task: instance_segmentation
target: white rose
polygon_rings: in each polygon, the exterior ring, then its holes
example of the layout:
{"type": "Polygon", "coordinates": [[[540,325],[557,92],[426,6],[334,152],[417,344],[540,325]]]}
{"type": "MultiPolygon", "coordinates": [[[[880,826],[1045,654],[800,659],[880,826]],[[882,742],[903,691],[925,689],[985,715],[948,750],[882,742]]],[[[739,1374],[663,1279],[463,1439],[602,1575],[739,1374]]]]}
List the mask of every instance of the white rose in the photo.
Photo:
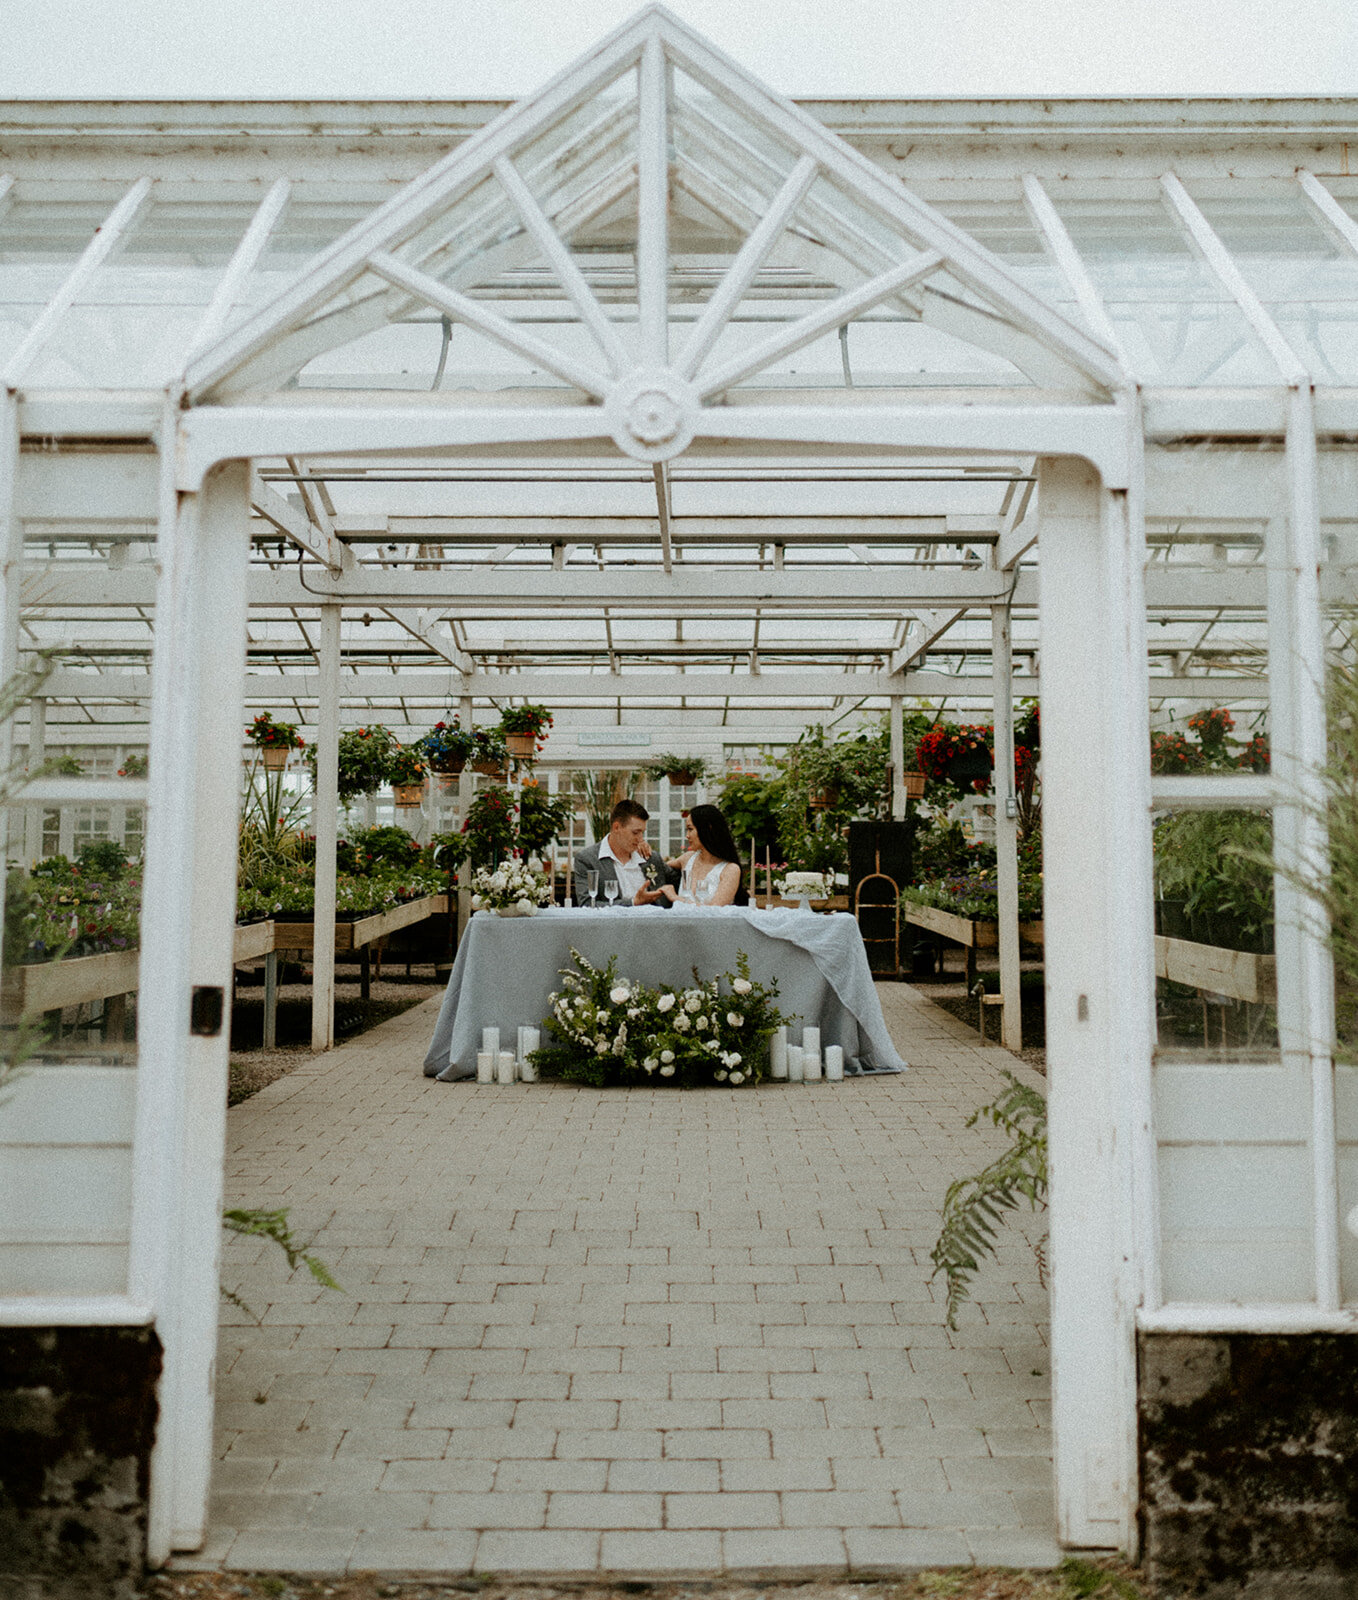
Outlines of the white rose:
{"type": "Polygon", "coordinates": [[[686,1032],[690,1029],[691,1024],[687,1016],[681,1013],[676,1019],[674,1025],[677,1031],[686,1032]]]}
{"type": "Polygon", "coordinates": [[[595,1045],[595,1054],[599,1056],[606,1056],[609,1052],[609,1046],[607,1041],[601,1041],[595,1045]]]}
{"type": "Polygon", "coordinates": [[[668,1077],[674,1075],[675,1069],[673,1065],[662,1065],[660,1069],[660,1075],[668,1077]]]}
{"type": "Polygon", "coordinates": [[[728,1012],[726,1020],[729,1026],[736,1027],[740,1027],[743,1023],[743,1019],[737,1012],[728,1012]]]}
{"type": "Polygon", "coordinates": [[[667,1049],[661,1051],[660,1059],[661,1063],[668,1064],[674,1062],[674,1052],[667,1049]]]}
{"type": "Polygon", "coordinates": [[[701,1008],[701,996],[697,995],[688,995],[684,1002],[684,1009],[690,1014],[697,1013],[701,1008]]]}
{"type": "Polygon", "coordinates": [[[733,991],[738,994],[746,994],[751,992],[753,986],[750,981],[743,978],[736,978],[732,985],[733,991]]]}
{"type": "Polygon", "coordinates": [[[738,1085],[744,1081],[744,1074],[738,1070],[731,1072],[729,1081],[733,1085],[738,1085]]]}
{"type": "Polygon", "coordinates": [[[675,1003],[675,997],[673,993],[666,992],[660,996],[657,1002],[657,1010],[662,1013],[667,1012],[672,1009],[675,1003]]]}
{"type": "Polygon", "coordinates": [[[653,1057],[647,1057],[643,1063],[644,1069],[649,1073],[653,1073],[659,1064],[658,1060],[653,1057]]]}
{"type": "Polygon", "coordinates": [[[478,894],[474,894],[471,898],[471,904],[473,908],[478,910],[482,908],[483,902],[482,897],[478,894]]]}
{"type": "Polygon", "coordinates": [[[534,908],[533,902],[526,898],[522,898],[517,901],[517,909],[525,913],[531,912],[534,908]]]}
{"type": "Polygon", "coordinates": [[[624,1004],[630,997],[630,989],[624,985],[617,985],[610,992],[610,1000],[615,1004],[624,1004]]]}
{"type": "Polygon", "coordinates": [[[695,1018],[694,1026],[700,1030],[709,1027],[709,1018],[704,1014],[695,1018]]]}
{"type": "Polygon", "coordinates": [[[718,1069],[714,1074],[715,1081],[725,1081],[728,1075],[725,1070],[718,1069]]]}

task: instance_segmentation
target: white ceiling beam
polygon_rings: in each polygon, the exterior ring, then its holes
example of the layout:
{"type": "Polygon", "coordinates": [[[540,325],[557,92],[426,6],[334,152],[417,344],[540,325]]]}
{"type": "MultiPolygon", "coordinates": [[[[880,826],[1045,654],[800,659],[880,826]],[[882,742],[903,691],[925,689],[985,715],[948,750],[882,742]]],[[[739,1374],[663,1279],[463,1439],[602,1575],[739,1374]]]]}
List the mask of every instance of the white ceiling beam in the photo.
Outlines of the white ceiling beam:
{"type": "Polygon", "coordinates": [[[657,513],[660,538],[662,569],[667,574],[673,571],[673,554],[671,530],[672,507],[670,478],[666,462],[658,462],[653,465],[653,479],[657,502],[657,513]]]}
{"type": "Polygon", "coordinates": [[[1246,280],[1223,243],[1177,176],[1172,172],[1161,175],[1160,186],[1171,207],[1212,272],[1236,304],[1250,327],[1265,347],[1284,381],[1290,385],[1310,385],[1310,373],[1285,338],[1253,289],[1246,280]]]}
{"type": "Polygon", "coordinates": [[[1092,331],[1115,355],[1128,383],[1132,380],[1124,348],[1085,265],[1052,201],[1035,174],[1026,174],[1022,181],[1026,208],[1058,271],[1066,282],[1092,331]]]}
{"type": "Polygon", "coordinates": [[[333,531],[319,527],[260,477],[257,471],[252,471],[250,478],[250,501],[253,512],[265,521],[280,535],[324,565],[331,573],[338,574],[354,568],[356,564],[353,555],[333,531]]]}
{"type": "Polygon", "coordinates": [[[891,652],[886,666],[889,674],[900,674],[907,665],[924,655],[953,625],[968,614],[966,610],[930,609],[917,611],[908,624],[904,646],[891,652]]]}
{"type": "Polygon", "coordinates": [[[1005,505],[1001,518],[999,534],[993,553],[993,564],[999,571],[1011,571],[1021,559],[1037,542],[1039,531],[1039,520],[1035,513],[1030,519],[1029,514],[1036,487],[1034,460],[1026,480],[1011,484],[1006,492],[1005,505]]]}
{"type": "Polygon", "coordinates": [[[656,371],[669,367],[669,194],[670,152],[668,104],[670,75],[658,29],[645,40],[638,71],[637,162],[638,178],[636,261],[638,346],[641,364],[656,371]]]}
{"type": "Polygon", "coordinates": [[[474,662],[455,642],[450,625],[446,622],[439,623],[435,612],[421,611],[413,615],[398,608],[384,608],[383,614],[447,661],[465,676],[474,670],[474,662]]]}
{"type": "Polygon", "coordinates": [[[602,400],[607,393],[611,382],[606,374],[570,356],[566,351],[539,338],[481,302],[461,293],[418,269],[412,268],[387,252],[378,251],[368,260],[372,270],[389,282],[458,321],[472,327],[537,366],[560,377],[565,382],[602,400]]]}
{"type": "Polygon", "coordinates": [[[247,281],[257,265],[289,201],[292,186],[287,178],[278,178],[262,200],[219,281],[209,305],[191,339],[184,361],[191,360],[215,340],[225,325],[234,305],[244,294],[247,281]]]}
{"type": "Polygon", "coordinates": [[[144,176],[129,189],[97,230],[72,269],[0,370],[0,387],[16,388],[66,313],[133,224],[152,192],[153,180],[144,176]]]}
{"type": "Polygon", "coordinates": [[[1331,239],[1350,255],[1358,256],[1358,222],[1343,208],[1320,180],[1306,169],[1298,169],[1296,179],[1304,195],[1311,205],[1331,239]]]}

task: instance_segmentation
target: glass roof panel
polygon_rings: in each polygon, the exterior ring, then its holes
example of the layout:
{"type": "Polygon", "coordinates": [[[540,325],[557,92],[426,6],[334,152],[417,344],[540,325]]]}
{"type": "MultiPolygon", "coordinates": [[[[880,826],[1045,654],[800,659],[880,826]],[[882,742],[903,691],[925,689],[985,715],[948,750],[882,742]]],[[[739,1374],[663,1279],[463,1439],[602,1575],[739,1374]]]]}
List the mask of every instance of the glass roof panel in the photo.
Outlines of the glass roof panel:
{"type": "Polygon", "coordinates": [[[1298,187],[1273,186],[1193,197],[1287,341],[1318,382],[1351,383],[1358,379],[1358,259],[1332,240],[1298,187]]]}
{"type": "Polygon", "coordinates": [[[1158,190],[1142,197],[1076,198],[1056,193],[1052,199],[1118,333],[1134,372],[1143,382],[1190,386],[1208,384],[1277,384],[1279,372],[1228,293],[1187,242],[1158,190]]]}

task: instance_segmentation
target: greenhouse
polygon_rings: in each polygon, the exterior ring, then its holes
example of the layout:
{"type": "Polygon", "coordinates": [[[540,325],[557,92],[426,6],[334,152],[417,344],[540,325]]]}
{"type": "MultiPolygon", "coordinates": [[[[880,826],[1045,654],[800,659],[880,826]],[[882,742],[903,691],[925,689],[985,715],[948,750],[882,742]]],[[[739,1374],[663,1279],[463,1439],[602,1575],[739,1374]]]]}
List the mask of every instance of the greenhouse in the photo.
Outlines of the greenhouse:
{"type": "MultiPolygon", "coordinates": [[[[877,776],[804,824],[813,839],[850,820],[907,826],[918,853],[948,823],[991,846],[998,1036],[1018,1050],[1031,923],[1040,911],[1050,1152],[1051,1418],[1058,1544],[1132,1553],[1202,1507],[1166,1506],[1154,1418],[1247,1346],[1311,1374],[1358,1324],[1358,1087],[1334,1039],[1352,1036],[1352,979],[1306,886],[1326,863],[1326,667],[1351,670],[1358,539],[1358,176],[1348,173],[1355,105],[1337,101],[789,101],[654,6],[521,103],[9,103],[0,133],[0,456],[7,845],[6,1018],[48,1017],[4,1090],[0,1323],[13,1330],[152,1330],[158,1354],[145,1540],[153,1566],[208,1540],[232,972],[279,949],[260,931],[288,918],[279,877],[237,881],[242,804],[314,838],[306,898],[316,1052],[330,1049],[342,918],[433,898],[465,928],[474,860],[433,858],[494,783],[472,767],[516,722],[538,739],[508,785],[560,806],[541,852],[558,872],[608,825],[594,791],[637,778],[657,849],[679,850],[689,809],[777,779],[877,776]],[[342,842],[356,827],[407,829],[426,867],[367,904],[342,842]],[[420,754],[398,791],[354,773],[374,735],[420,754]],[[982,752],[980,775],[950,780],[951,738],[982,752]],[[127,975],[120,994],[74,965],[98,958],[127,975]]],[[[844,846],[799,858],[752,824],[736,830],[750,890],[772,896],[775,865],[850,873],[844,846]]],[[[979,916],[938,878],[900,882],[905,937],[979,916]]],[[[1228,1404],[1277,1431],[1266,1392],[1233,1389],[1228,1404]]]]}

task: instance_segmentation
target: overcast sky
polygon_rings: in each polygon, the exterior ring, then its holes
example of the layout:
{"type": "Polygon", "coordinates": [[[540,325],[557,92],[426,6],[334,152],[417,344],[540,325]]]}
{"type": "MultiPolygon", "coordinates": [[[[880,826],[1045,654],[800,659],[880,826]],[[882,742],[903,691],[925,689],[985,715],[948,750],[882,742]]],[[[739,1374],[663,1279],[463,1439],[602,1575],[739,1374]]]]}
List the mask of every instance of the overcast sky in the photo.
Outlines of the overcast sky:
{"type": "MultiPolygon", "coordinates": [[[[774,87],[796,97],[1358,94],[1358,0],[673,0],[670,8],[774,87]]],[[[631,0],[0,0],[0,98],[513,98],[529,92],[638,8],[631,0]]]]}

